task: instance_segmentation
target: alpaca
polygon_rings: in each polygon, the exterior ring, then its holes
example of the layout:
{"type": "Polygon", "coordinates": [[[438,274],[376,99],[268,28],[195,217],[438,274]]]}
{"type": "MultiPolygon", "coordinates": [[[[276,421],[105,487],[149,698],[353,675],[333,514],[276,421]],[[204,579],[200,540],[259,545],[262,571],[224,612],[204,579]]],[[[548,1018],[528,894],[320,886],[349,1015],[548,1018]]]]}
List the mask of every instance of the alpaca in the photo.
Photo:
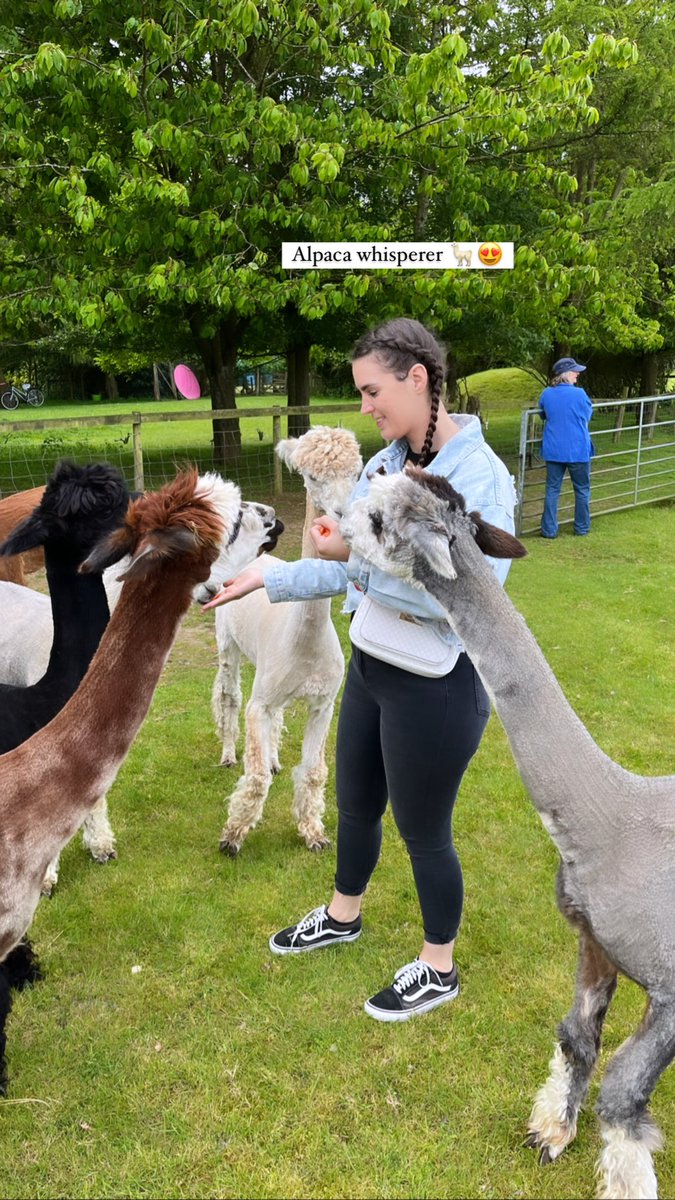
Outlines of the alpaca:
{"type": "MultiPolygon", "coordinates": [[[[216,630],[219,664],[212,695],[213,716],[222,739],[221,765],[236,764],[236,744],[241,703],[240,663],[243,656],[257,667],[247,711],[244,772],[230,798],[226,825],[221,833],[220,850],[235,857],[249,832],[261,819],[273,772],[280,771],[279,749],[284,709],[297,698],[306,702],[308,713],[300,763],[293,771],[294,794],[293,813],[300,835],[310,850],[320,850],[328,844],[322,821],[326,776],[325,743],[344,670],[344,660],[337,634],[330,618],[330,599],[270,604],[262,589],[216,610],[216,630]]],[[[308,531],[318,508],[339,517],[361,471],[362,462],[356,437],[346,429],[316,426],[301,436],[280,441],[276,451],[289,468],[302,474],[306,489],[306,508],[302,547],[303,557],[317,557],[308,531]]],[[[265,572],[281,560],[265,554],[256,564],[265,572]]]]}
{"type": "MultiPolygon", "coordinates": [[[[53,641],[47,667],[40,679],[28,686],[0,685],[0,754],[14,749],[52,719],[75,691],[87,669],[109,619],[109,611],[105,590],[100,575],[78,575],[78,567],[99,539],[122,523],[130,496],[119,470],[105,465],[79,466],[64,461],[58,466],[43,492],[41,501],[0,546],[0,558],[43,547],[53,616],[53,641]]],[[[116,856],[114,835],[108,821],[105,795],[86,817],[83,830],[84,844],[96,861],[103,863],[116,856]]],[[[58,863],[52,863],[46,875],[42,890],[49,895],[58,876],[58,863]]]]}
{"type": "MultiPolygon", "coordinates": [[[[123,525],[96,546],[81,567],[83,573],[99,572],[129,553],[121,596],[82,684],[52,721],[19,747],[0,758],[0,1092],[6,1090],[6,1023],[12,991],[39,977],[39,969],[25,937],[37,904],[46,867],[73,835],[97,800],[111,785],[146,714],[181,619],[192,601],[194,588],[208,578],[222,543],[232,536],[242,515],[238,488],[211,475],[206,485],[192,468],[159,491],[131,502],[123,525]]],[[[270,543],[269,530],[260,523],[259,549],[270,543]]]]}
{"type": "MultiPolygon", "coordinates": [[[[4,540],[16,525],[32,512],[40,502],[45,489],[41,486],[11,495],[0,500],[0,541],[4,540]]],[[[44,565],[44,559],[41,549],[36,548],[0,562],[0,580],[7,580],[22,585],[26,585],[26,574],[40,570],[44,565]]]]}
{"type": "MultiPolygon", "coordinates": [[[[0,680],[4,678],[17,686],[18,695],[25,690],[25,701],[34,705],[36,694],[53,695],[53,679],[41,680],[47,670],[54,631],[50,599],[42,594],[9,582],[1,582],[0,587],[0,680]],[[40,694],[31,686],[41,679],[40,694]]],[[[270,507],[252,502],[241,502],[235,484],[228,484],[239,507],[237,518],[214,564],[211,577],[220,580],[228,571],[236,573],[249,563],[259,551],[261,540],[276,540],[283,528],[270,507]]],[[[109,821],[105,794],[88,815],[83,826],[83,843],[96,862],[103,863],[117,856],[115,837],[109,821]]],[[[106,594],[110,611],[114,609],[122,587],[118,579],[119,567],[111,567],[103,573],[103,580],[75,577],[72,586],[75,593],[96,595],[101,617],[106,594]]],[[[61,671],[78,670],[77,664],[83,661],[84,646],[75,637],[65,649],[69,660],[61,665],[61,671]]],[[[58,880],[59,858],[50,864],[43,883],[43,893],[50,896],[58,880]]],[[[73,628],[73,614],[69,602],[61,606],[67,627],[73,628]]],[[[2,723],[0,719],[0,753],[13,747],[2,739],[2,723]]],[[[202,478],[202,486],[207,487],[219,476],[207,475],[202,478]]],[[[94,618],[94,611],[84,610],[89,628],[94,618]]],[[[76,623],[85,621],[80,603],[76,623]]],[[[86,472],[90,469],[77,467],[76,472],[86,472]]],[[[90,646],[88,654],[89,659],[95,648],[90,646]]],[[[122,514],[114,524],[121,524],[122,514]]]]}
{"type": "Polygon", "coordinates": [[[446,481],[413,469],[409,474],[373,479],[369,497],[353,505],[341,531],[358,554],[427,590],[440,602],[493,700],[525,786],[562,858],[557,883],[558,906],[579,933],[579,956],[574,1006],[561,1024],[549,1079],[536,1096],[530,1119],[528,1145],[539,1150],[542,1164],[555,1160],[576,1135],[577,1118],[598,1054],[604,1018],[620,972],[642,985],[649,999],[641,1025],[609,1061],[597,1103],[604,1145],[598,1164],[600,1198],[650,1198],[658,1196],[651,1152],[661,1146],[660,1134],[646,1107],[657,1081],[675,1053],[675,777],[641,777],[612,762],[598,747],[568,703],[538,645],[482,556],[521,557],[526,551],[514,537],[483,522],[478,513],[466,513],[463,500],[446,481]]]}
{"type": "Polygon", "coordinates": [[[451,243],[453,251],[458,267],[463,268],[467,268],[471,266],[472,251],[471,248],[460,249],[460,243],[455,242],[451,243]]]}

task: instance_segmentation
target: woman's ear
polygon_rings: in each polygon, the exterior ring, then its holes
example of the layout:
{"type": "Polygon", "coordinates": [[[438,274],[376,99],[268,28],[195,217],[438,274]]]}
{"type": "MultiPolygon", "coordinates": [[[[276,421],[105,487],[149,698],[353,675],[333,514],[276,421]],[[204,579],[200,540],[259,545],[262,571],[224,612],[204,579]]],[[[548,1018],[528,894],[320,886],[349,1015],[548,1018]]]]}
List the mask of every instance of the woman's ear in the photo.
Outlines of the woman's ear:
{"type": "Polygon", "coordinates": [[[423,392],[427,390],[429,385],[427,368],[421,363],[415,363],[410,369],[409,375],[413,382],[416,391],[423,392]]]}

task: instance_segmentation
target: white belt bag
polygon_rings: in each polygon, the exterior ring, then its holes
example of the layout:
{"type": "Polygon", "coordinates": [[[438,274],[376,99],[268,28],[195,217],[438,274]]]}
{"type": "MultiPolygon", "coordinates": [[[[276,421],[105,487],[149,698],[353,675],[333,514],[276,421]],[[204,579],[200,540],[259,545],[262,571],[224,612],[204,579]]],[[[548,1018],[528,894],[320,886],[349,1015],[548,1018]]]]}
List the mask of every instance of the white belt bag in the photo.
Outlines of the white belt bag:
{"type": "Polygon", "coordinates": [[[449,673],[455,665],[460,653],[457,647],[449,644],[434,629],[407,613],[401,613],[380,604],[368,596],[361,601],[350,626],[350,638],[352,643],[370,656],[415,674],[430,677],[440,677],[449,673]]]}

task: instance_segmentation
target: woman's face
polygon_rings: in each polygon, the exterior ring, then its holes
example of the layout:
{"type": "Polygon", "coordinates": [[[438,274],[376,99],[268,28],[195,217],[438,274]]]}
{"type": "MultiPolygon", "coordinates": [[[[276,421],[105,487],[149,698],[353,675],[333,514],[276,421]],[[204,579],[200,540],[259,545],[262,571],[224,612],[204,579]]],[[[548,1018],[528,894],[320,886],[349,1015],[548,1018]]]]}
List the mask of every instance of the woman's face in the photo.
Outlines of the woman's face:
{"type": "Polygon", "coordinates": [[[420,450],[423,444],[430,418],[430,398],[426,368],[421,364],[414,364],[404,379],[400,381],[393,372],[383,367],[376,356],[372,354],[353,361],[352,369],[355,385],[361,396],[361,412],[372,416],[383,438],[388,441],[404,437],[408,439],[413,450],[420,450]]]}

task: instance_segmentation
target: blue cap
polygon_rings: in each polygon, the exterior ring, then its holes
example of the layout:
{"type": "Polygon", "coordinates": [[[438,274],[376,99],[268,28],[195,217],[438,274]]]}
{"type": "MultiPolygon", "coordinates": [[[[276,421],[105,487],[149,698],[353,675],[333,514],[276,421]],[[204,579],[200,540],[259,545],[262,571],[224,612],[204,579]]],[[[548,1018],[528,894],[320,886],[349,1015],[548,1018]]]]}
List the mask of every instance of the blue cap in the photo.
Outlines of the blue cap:
{"type": "Polygon", "coordinates": [[[551,369],[551,375],[555,376],[563,374],[569,371],[582,372],[586,370],[586,366],[576,362],[574,358],[569,357],[558,360],[551,369]]]}

